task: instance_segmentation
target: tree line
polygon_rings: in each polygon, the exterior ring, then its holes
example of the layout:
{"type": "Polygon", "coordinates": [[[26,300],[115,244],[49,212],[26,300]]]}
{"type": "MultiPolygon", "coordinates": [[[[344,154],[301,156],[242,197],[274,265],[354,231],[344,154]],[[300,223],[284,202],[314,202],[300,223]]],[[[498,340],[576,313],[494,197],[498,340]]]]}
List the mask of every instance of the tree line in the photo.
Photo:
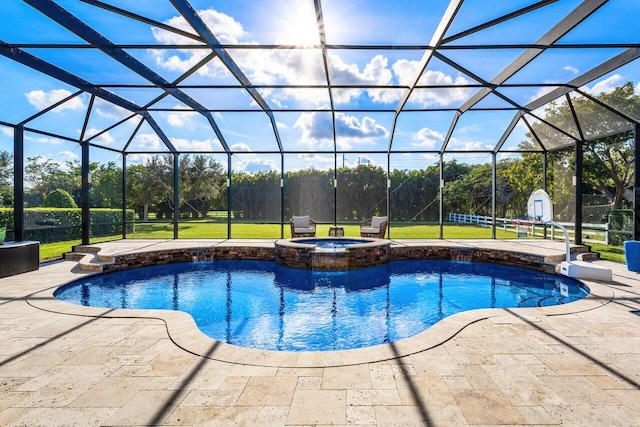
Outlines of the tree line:
{"type": "MultiPolygon", "coordinates": [[[[390,182],[389,196],[393,220],[407,222],[437,222],[439,217],[440,178],[439,165],[433,165],[417,170],[391,170],[388,176],[383,168],[367,164],[352,168],[340,168],[336,171],[337,188],[334,184],[334,170],[310,170],[286,171],[283,180],[280,172],[273,171],[251,174],[235,170],[231,175],[231,210],[235,220],[279,222],[282,208],[285,219],[293,215],[309,214],[319,221],[333,221],[334,213],[338,222],[353,222],[376,215],[385,215],[387,211],[387,178],[390,182]]],[[[228,209],[227,173],[222,164],[205,155],[179,155],[178,212],[182,218],[207,218],[209,211],[228,209]]],[[[134,210],[140,220],[172,218],[174,210],[173,155],[156,155],[145,163],[128,167],[126,173],[127,207],[134,210]]],[[[491,164],[462,164],[453,160],[444,163],[443,173],[445,182],[443,197],[447,211],[471,212],[481,215],[491,215],[492,195],[491,164]]],[[[529,194],[541,185],[541,155],[527,154],[518,159],[505,159],[498,162],[497,189],[498,216],[522,215],[529,194]]],[[[25,168],[26,194],[25,207],[42,206],[46,196],[56,190],[67,191],[79,206],[81,195],[81,168],[77,162],[68,162],[64,170],[48,159],[29,157],[25,168]]],[[[103,163],[91,162],[89,169],[91,174],[90,203],[91,208],[121,208],[123,199],[122,184],[122,168],[113,162],[103,163]]],[[[9,196],[2,200],[10,201],[10,187],[5,180],[2,194],[9,196]]],[[[9,157],[9,152],[0,154],[9,157]]]]}

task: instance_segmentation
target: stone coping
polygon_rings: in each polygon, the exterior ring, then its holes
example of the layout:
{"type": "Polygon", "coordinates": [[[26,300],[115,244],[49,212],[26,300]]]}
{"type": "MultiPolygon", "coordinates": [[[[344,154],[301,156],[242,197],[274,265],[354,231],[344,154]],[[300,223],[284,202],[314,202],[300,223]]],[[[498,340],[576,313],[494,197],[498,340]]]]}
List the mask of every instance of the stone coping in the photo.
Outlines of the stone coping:
{"type": "MultiPolygon", "coordinates": [[[[163,320],[171,340],[179,347],[193,354],[219,361],[250,365],[291,368],[344,366],[395,359],[433,348],[446,342],[470,325],[481,320],[490,318],[502,323],[514,322],[514,314],[520,322],[537,322],[541,316],[556,316],[593,310],[610,302],[614,296],[613,290],[597,282],[582,280],[591,293],[583,299],[568,304],[537,308],[494,309],[494,308],[471,310],[455,314],[444,319],[417,335],[391,343],[357,349],[335,351],[303,352],[275,351],[246,348],[220,342],[202,333],[191,316],[185,312],[166,310],[112,309],[86,307],[68,303],[58,300],[53,296],[55,289],[49,289],[30,295],[27,299],[28,303],[37,308],[63,314],[91,317],[118,318],[147,318],[163,320]]],[[[411,245],[412,248],[428,249],[428,245],[411,245]]],[[[546,256],[529,253],[521,254],[526,257],[546,256]]],[[[127,256],[135,255],[135,251],[126,251],[127,256]]],[[[273,248],[274,242],[266,245],[273,248]]],[[[444,245],[450,247],[457,247],[457,245],[444,245]]],[[[224,245],[231,248],[235,245],[224,245]]]]}
{"type": "Polygon", "coordinates": [[[286,239],[279,239],[275,241],[275,245],[278,246],[299,247],[312,248],[317,244],[304,242],[306,240],[362,240],[365,242],[357,242],[346,244],[344,248],[363,248],[383,246],[391,243],[392,242],[386,239],[354,237],[326,237],[309,237],[286,239]]]}
{"type": "Polygon", "coordinates": [[[274,351],[240,347],[220,342],[202,333],[191,316],[185,312],[166,310],[110,309],[81,306],[57,300],[53,295],[55,289],[51,288],[26,297],[29,304],[40,309],[62,314],[89,317],[158,319],[165,323],[170,339],[183,350],[202,357],[225,362],[259,366],[300,368],[345,366],[389,360],[411,355],[440,345],[451,339],[468,326],[478,321],[490,318],[497,322],[504,323],[526,322],[535,323],[543,316],[555,316],[583,312],[596,309],[610,302],[614,296],[613,290],[597,282],[583,281],[590,289],[590,294],[581,300],[567,304],[536,308],[498,309],[494,308],[470,310],[447,317],[417,335],[391,343],[350,350],[302,352],[274,351]],[[514,321],[514,314],[518,320],[514,321]]]}
{"type": "MultiPolygon", "coordinates": [[[[268,240],[202,240],[164,240],[152,241],[146,240],[117,242],[113,245],[105,244],[105,250],[98,245],[79,246],[75,249],[84,252],[98,252],[95,256],[99,261],[103,261],[103,271],[106,272],[157,264],[165,264],[175,262],[187,262],[195,260],[230,259],[279,260],[275,250],[276,245],[285,250],[301,250],[300,254],[304,256],[314,250],[314,245],[280,239],[268,240]]],[[[498,263],[523,267],[551,273],[557,273],[557,264],[565,259],[564,251],[558,249],[547,241],[540,241],[536,243],[504,240],[498,241],[449,241],[445,240],[413,241],[387,240],[370,238],[371,243],[349,245],[350,249],[357,250],[383,248],[388,244],[390,260],[417,259],[451,259],[454,251],[471,249],[471,261],[498,263]]],[[[587,248],[573,245],[572,252],[584,252],[587,248]]]]}

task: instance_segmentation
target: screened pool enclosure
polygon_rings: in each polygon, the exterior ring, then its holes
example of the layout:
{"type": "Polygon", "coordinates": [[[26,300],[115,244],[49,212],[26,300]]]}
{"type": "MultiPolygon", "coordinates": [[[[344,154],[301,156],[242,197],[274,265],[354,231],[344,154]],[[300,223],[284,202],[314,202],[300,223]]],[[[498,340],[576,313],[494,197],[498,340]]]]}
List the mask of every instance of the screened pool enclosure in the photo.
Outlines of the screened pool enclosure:
{"type": "Polygon", "coordinates": [[[640,237],[637,168],[640,109],[640,35],[636,29],[640,6],[636,0],[520,0],[493,2],[474,0],[386,1],[301,0],[290,1],[142,0],[5,0],[0,29],[0,226],[7,226],[10,240],[97,242],[114,238],[201,238],[288,237],[291,215],[309,215],[320,224],[349,226],[376,215],[389,217],[388,237],[455,238],[457,228],[471,227],[465,238],[517,238],[526,224],[526,203],[531,192],[542,187],[553,197],[555,219],[571,228],[573,241],[615,244],[640,237]]]}

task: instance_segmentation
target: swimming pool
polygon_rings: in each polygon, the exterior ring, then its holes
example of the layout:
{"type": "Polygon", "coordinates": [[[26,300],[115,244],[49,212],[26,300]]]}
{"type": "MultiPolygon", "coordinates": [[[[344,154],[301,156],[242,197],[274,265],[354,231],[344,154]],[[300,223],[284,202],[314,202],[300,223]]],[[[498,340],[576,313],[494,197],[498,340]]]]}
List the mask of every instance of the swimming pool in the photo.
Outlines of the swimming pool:
{"type": "Polygon", "coordinates": [[[163,265],[94,276],[62,286],[54,294],[57,299],[86,306],[116,308],[136,308],[180,310],[191,314],[199,328],[207,335],[217,340],[240,346],[272,350],[313,351],[351,349],[392,342],[415,335],[447,316],[466,310],[495,307],[533,307],[567,303],[580,299],[588,294],[588,287],[573,279],[520,268],[491,264],[429,260],[395,261],[377,267],[339,272],[316,272],[284,267],[270,261],[214,261],[163,265]]]}

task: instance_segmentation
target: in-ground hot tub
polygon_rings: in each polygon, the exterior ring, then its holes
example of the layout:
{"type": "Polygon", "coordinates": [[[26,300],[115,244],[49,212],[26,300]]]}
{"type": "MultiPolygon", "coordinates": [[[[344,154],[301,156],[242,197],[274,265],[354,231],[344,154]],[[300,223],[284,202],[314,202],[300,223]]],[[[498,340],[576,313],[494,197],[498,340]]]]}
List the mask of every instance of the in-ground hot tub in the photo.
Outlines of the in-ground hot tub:
{"type": "Polygon", "coordinates": [[[390,241],[384,239],[370,238],[355,238],[317,237],[315,238],[304,238],[282,239],[275,242],[275,261],[279,264],[290,267],[297,268],[329,271],[362,268],[380,265],[386,263],[390,260],[390,241]]]}

